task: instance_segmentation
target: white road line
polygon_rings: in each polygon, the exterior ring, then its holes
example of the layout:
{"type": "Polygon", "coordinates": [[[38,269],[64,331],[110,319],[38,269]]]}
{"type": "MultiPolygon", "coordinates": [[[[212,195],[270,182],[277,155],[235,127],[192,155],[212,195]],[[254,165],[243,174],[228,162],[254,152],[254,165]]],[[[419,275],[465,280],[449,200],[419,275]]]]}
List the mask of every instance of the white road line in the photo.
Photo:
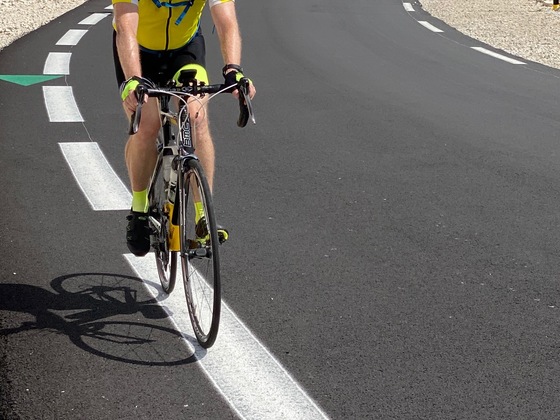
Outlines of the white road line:
{"type": "Polygon", "coordinates": [[[107,161],[97,143],[91,142],[80,142],[76,143],[59,143],[62,152],[77,182],[93,209],[97,211],[102,210],[126,210],[130,209],[132,197],[129,191],[107,161]]]}
{"type": "Polygon", "coordinates": [[[44,100],[47,110],[50,122],[84,122],[83,118],[76,104],[71,86],[43,86],[43,92],[44,100]]]}
{"type": "Polygon", "coordinates": [[[93,13],[88,17],[79,22],[79,24],[84,25],[94,25],[98,23],[106,17],[110,15],[110,13],[93,13]]]}
{"type": "Polygon", "coordinates": [[[75,46],[87,32],[87,30],[81,30],[71,29],[57,41],[56,45],[69,46],[75,46]]]}
{"type": "Polygon", "coordinates": [[[70,65],[71,53],[59,52],[50,52],[46,60],[44,65],[43,74],[48,75],[69,75],[70,73],[69,69],[70,65]]]}
{"type": "Polygon", "coordinates": [[[403,5],[406,11],[410,12],[414,12],[415,11],[412,5],[411,4],[411,3],[406,2],[404,3],[403,4],[403,5]]]}
{"type": "Polygon", "coordinates": [[[104,8],[107,10],[113,10],[113,5],[112,4],[106,7],[104,8]]]}
{"type": "MultiPolygon", "coordinates": [[[[179,283],[171,295],[165,295],[160,287],[153,253],[143,258],[138,258],[126,253],[125,258],[141,278],[151,294],[165,309],[178,330],[185,336],[185,343],[195,354],[202,368],[214,385],[242,419],[327,419],[327,416],[290,375],[228,307],[224,304],[221,317],[220,332],[214,346],[208,350],[204,350],[196,342],[186,307],[184,289],[179,283]]],[[[180,275],[180,266],[177,273],[180,275]]]]}
{"type": "Polygon", "coordinates": [[[480,52],[507,62],[514,64],[526,64],[524,62],[510,58],[506,56],[499,54],[489,50],[482,47],[470,47],[473,49],[480,52]]]}
{"type": "Polygon", "coordinates": [[[418,21],[421,25],[434,32],[439,33],[443,32],[443,31],[432,25],[429,22],[425,21],[418,21]]]}

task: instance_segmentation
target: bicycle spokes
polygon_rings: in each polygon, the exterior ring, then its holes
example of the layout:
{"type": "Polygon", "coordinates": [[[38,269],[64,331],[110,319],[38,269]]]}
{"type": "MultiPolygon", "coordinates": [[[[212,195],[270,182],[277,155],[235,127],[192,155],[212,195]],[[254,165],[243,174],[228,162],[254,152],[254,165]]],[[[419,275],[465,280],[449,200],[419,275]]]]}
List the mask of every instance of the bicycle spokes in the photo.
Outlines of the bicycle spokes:
{"type": "Polygon", "coordinates": [[[219,260],[218,248],[219,244],[214,217],[210,191],[198,160],[193,160],[188,163],[188,170],[182,180],[181,207],[181,229],[182,245],[181,256],[183,264],[182,270],[187,301],[194,331],[200,344],[204,347],[210,347],[216,339],[219,321],[221,304],[219,260]]]}

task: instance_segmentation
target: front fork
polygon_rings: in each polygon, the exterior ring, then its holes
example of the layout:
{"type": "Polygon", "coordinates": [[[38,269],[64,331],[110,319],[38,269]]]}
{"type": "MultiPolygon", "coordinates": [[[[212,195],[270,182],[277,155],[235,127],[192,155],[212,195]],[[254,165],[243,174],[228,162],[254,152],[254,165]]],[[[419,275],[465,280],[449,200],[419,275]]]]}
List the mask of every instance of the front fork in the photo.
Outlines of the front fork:
{"type": "Polygon", "coordinates": [[[192,159],[197,159],[195,155],[189,154],[185,156],[177,156],[172,163],[173,170],[177,170],[177,182],[174,203],[166,202],[166,208],[170,216],[169,237],[169,251],[180,251],[181,246],[180,241],[180,235],[179,218],[180,208],[182,204],[181,200],[188,200],[189,191],[185,191],[185,174],[188,173],[189,167],[189,161],[192,159]]]}

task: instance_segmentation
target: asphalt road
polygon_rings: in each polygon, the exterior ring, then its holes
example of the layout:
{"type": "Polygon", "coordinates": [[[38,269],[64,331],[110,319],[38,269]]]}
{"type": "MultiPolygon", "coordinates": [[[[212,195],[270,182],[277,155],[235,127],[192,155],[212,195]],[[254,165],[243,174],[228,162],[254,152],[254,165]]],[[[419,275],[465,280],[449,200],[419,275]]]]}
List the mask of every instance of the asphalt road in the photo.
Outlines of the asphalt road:
{"type": "MultiPolygon", "coordinates": [[[[408,12],[399,0],[368,1],[292,0],[277,3],[248,0],[237,2],[244,39],[244,67],[259,89],[255,104],[258,125],[241,130],[235,126],[236,103],[228,98],[218,99],[210,111],[218,154],[215,198],[220,222],[229,228],[233,237],[223,248],[224,301],[315,405],[318,414],[337,419],[516,419],[555,418],[560,409],[558,310],[560,163],[558,108],[560,71],[534,63],[513,64],[479,52],[471,47],[490,48],[464,36],[423,12],[417,3],[408,12]],[[432,32],[417,21],[428,21],[444,32],[432,32]]],[[[0,80],[0,182],[3,195],[0,228],[0,419],[284,418],[279,414],[250,411],[258,399],[289,405],[280,391],[241,401],[210,375],[203,361],[220,351],[220,341],[203,357],[184,344],[184,334],[127,261],[124,234],[126,210],[93,211],[62,155],[59,142],[97,143],[118,177],[127,183],[123,154],[126,129],[113,76],[110,17],[92,26],[76,46],[55,46],[58,39],[91,13],[106,12],[107,1],[93,0],[0,51],[0,75],[41,75],[48,52],[72,52],[70,75],[27,87],[0,80]],[[84,122],[49,122],[41,86],[71,86],[84,122]]],[[[211,79],[218,80],[221,64],[211,23],[204,21],[211,79]]],[[[249,366],[233,355],[227,362],[248,383],[261,377],[247,375],[249,366]]],[[[234,343],[241,355],[246,343],[234,343]]]]}

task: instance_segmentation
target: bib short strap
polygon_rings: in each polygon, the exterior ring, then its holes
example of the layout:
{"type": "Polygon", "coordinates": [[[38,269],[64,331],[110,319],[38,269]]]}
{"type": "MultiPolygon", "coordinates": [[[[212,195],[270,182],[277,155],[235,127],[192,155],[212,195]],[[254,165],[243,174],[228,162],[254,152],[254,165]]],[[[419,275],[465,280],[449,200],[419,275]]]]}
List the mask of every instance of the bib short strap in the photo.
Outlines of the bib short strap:
{"type": "Polygon", "coordinates": [[[152,0],[153,2],[158,8],[165,7],[170,8],[181,7],[185,6],[182,12],[175,22],[175,25],[179,25],[183,19],[194,2],[194,0],[182,1],[181,1],[177,3],[172,3],[165,1],[161,2],[160,0],[152,0]]]}

